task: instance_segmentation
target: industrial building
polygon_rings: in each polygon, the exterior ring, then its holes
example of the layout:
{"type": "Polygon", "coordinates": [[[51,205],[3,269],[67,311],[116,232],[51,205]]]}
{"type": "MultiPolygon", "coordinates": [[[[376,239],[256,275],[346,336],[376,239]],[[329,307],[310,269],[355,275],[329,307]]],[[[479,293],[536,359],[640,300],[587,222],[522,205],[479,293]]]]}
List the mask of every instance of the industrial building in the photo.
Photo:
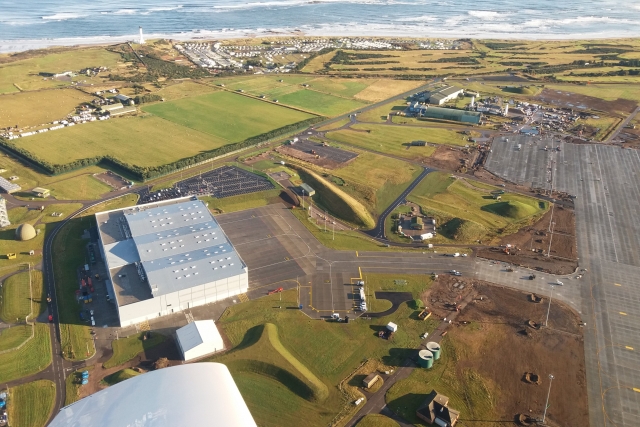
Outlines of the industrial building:
{"type": "Polygon", "coordinates": [[[19,185],[15,184],[4,178],[0,177],[0,190],[9,194],[20,190],[21,188],[19,185]]]}
{"type": "Polygon", "coordinates": [[[480,123],[483,115],[480,112],[463,110],[451,108],[446,108],[423,105],[418,103],[414,103],[408,107],[408,113],[419,117],[468,123],[476,125],[480,123]]]}
{"type": "Polygon", "coordinates": [[[257,427],[254,420],[227,367],[219,363],[199,363],[170,367],[141,374],[101,390],[63,408],[54,418],[49,427],[109,426],[208,426],[212,425],[242,427],[257,427]]]}
{"type": "Polygon", "coordinates": [[[446,86],[429,94],[429,103],[439,105],[445,104],[445,103],[458,97],[458,95],[462,94],[465,90],[452,86],[446,86]]]}
{"type": "Polygon", "coordinates": [[[192,361],[215,353],[224,349],[223,339],[213,320],[207,320],[203,321],[194,321],[176,331],[178,346],[185,361],[192,361]]]}
{"type": "Polygon", "coordinates": [[[117,307],[120,326],[124,327],[220,300],[246,292],[248,288],[248,269],[204,203],[194,198],[185,197],[176,199],[97,213],[96,218],[100,243],[99,247],[109,273],[106,282],[107,291],[117,307]]]}

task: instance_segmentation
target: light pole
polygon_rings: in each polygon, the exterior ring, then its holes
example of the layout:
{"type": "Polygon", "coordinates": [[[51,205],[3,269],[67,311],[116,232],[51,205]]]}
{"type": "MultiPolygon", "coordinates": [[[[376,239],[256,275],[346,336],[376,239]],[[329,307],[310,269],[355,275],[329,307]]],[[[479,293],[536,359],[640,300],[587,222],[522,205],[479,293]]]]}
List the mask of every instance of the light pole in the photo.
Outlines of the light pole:
{"type": "Polygon", "coordinates": [[[548,405],[550,393],[552,381],[554,378],[555,377],[551,374],[549,374],[550,383],[548,393],[544,411],[543,416],[542,423],[544,424],[546,417],[547,409],[549,405],[549,403],[548,405]]]}
{"type": "Polygon", "coordinates": [[[553,285],[551,285],[551,292],[549,297],[549,301],[547,313],[545,322],[544,326],[547,327],[548,325],[548,321],[550,310],[552,295],[553,289],[553,285]]]}

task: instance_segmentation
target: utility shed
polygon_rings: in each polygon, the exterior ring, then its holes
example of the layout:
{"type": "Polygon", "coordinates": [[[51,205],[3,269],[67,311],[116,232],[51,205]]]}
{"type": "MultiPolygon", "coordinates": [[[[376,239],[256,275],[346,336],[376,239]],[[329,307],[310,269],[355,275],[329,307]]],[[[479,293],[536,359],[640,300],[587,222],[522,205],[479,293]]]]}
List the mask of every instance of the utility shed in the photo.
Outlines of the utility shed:
{"type": "Polygon", "coordinates": [[[300,185],[300,187],[301,193],[306,196],[311,196],[315,195],[315,190],[307,184],[305,183],[304,183],[300,185]]]}
{"type": "Polygon", "coordinates": [[[375,384],[379,379],[380,381],[380,376],[376,373],[370,373],[363,381],[363,386],[368,389],[369,388],[375,384]]]}
{"type": "Polygon", "coordinates": [[[50,191],[51,190],[40,187],[36,187],[31,190],[31,191],[35,196],[43,198],[46,198],[50,196],[50,191]]]}
{"type": "Polygon", "coordinates": [[[206,320],[202,321],[195,321],[181,328],[176,331],[178,340],[178,344],[184,360],[188,361],[196,359],[215,353],[224,349],[224,345],[223,340],[213,320],[206,320]]]}

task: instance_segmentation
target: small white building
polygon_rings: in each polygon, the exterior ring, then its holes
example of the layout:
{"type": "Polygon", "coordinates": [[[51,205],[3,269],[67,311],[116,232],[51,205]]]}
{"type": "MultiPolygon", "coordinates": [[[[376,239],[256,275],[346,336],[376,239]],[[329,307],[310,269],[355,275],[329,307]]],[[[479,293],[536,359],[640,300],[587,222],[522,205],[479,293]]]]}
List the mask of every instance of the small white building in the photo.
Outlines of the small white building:
{"type": "Polygon", "coordinates": [[[213,320],[205,320],[203,321],[195,321],[177,330],[177,339],[179,348],[185,361],[190,361],[196,359],[215,353],[224,349],[224,345],[223,340],[213,320]]]}
{"type": "Polygon", "coordinates": [[[426,233],[421,235],[420,234],[420,239],[424,241],[425,240],[427,240],[433,238],[433,234],[431,233],[426,233]]]}
{"type": "Polygon", "coordinates": [[[392,332],[396,332],[398,328],[396,324],[392,322],[389,322],[386,327],[386,329],[392,332]]]}

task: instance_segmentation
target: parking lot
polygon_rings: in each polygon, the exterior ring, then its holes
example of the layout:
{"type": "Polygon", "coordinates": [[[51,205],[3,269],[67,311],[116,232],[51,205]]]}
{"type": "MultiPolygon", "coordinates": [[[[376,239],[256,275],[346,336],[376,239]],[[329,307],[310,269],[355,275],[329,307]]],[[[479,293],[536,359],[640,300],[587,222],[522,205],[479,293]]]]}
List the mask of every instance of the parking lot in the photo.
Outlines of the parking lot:
{"type": "Polygon", "coordinates": [[[141,204],[191,195],[210,195],[216,198],[221,198],[268,190],[275,188],[273,184],[266,178],[234,166],[224,166],[176,183],[172,188],[162,190],[155,192],[151,192],[146,188],[139,191],[140,196],[138,204],[141,204]]]}
{"type": "Polygon", "coordinates": [[[572,284],[581,294],[581,313],[588,325],[585,336],[585,345],[592,425],[613,426],[640,426],[640,394],[633,389],[640,389],[640,353],[634,349],[640,349],[640,305],[640,224],[637,219],[640,206],[640,157],[637,151],[612,146],[560,143],[561,151],[540,153],[540,144],[523,144],[520,153],[513,149],[514,142],[509,136],[509,143],[500,138],[495,141],[487,163],[487,169],[516,183],[540,183],[541,172],[534,169],[542,167],[544,173],[553,172],[551,176],[553,188],[575,195],[576,221],[580,267],[589,269],[582,280],[572,284]]]}

